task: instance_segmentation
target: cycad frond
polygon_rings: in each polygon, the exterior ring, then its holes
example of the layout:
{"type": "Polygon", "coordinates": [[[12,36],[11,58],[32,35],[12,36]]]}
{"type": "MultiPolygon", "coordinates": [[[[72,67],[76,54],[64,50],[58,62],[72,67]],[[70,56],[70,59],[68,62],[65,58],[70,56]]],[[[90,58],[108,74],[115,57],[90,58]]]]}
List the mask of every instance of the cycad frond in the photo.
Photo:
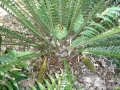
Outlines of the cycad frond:
{"type": "Polygon", "coordinates": [[[33,57],[38,57],[46,53],[38,53],[38,54],[35,54],[35,53],[22,53],[22,54],[19,54],[17,56],[15,55],[16,53],[13,52],[10,52],[10,54],[8,55],[3,54],[3,55],[0,57],[0,68],[2,69],[0,70],[1,72],[7,72],[7,71],[11,70],[16,67],[15,66],[19,66],[19,64],[22,65],[21,63],[23,63],[24,64],[24,61],[26,61],[32,59],[33,57]],[[22,62],[20,63],[20,62],[22,62]]]}
{"type": "Polygon", "coordinates": [[[90,48],[86,49],[87,52],[97,55],[101,55],[113,57],[120,58],[120,46],[107,46],[109,47],[105,46],[103,47],[98,47],[90,48]]]}
{"type": "Polygon", "coordinates": [[[83,45],[91,43],[94,41],[100,40],[112,35],[113,35],[120,32],[120,28],[118,27],[116,28],[115,28],[105,32],[105,33],[100,34],[91,38],[87,37],[80,37],[75,40],[72,44],[72,45],[67,48],[71,48],[81,45],[83,45]]]}
{"type": "MultiPolygon", "coordinates": [[[[51,45],[49,41],[39,32],[35,26],[32,21],[35,19],[30,20],[32,19],[30,18],[23,12],[22,13],[23,10],[22,9],[18,7],[18,3],[16,6],[16,1],[11,1],[3,0],[5,1],[1,1],[3,5],[4,4],[6,7],[3,7],[3,10],[5,8],[6,11],[6,8],[10,8],[9,9],[13,14],[14,12],[14,15],[18,21],[20,21],[22,25],[28,28],[30,32],[31,32],[35,35],[41,38],[51,45]]],[[[29,5],[29,3],[32,4],[32,2],[30,2],[31,0],[28,2],[29,1],[24,1],[24,5],[25,4],[29,5]]],[[[28,7],[30,11],[31,10],[33,9],[31,8],[30,10],[30,7],[28,7]]],[[[32,14],[35,14],[36,15],[33,11],[32,14]]],[[[35,16],[31,17],[34,18],[34,17],[35,16]]],[[[38,18],[37,20],[39,20],[38,18]]],[[[34,6],[35,8],[35,5],[34,6]]]]}
{"type": "MultiPolygon", "coordinates": [[[[2,37],[0,33],[0,35],[0,53],[1,53],[1,49],[2,37]]],[[[1,57],[1,54],[0,55],[1,57]]]]}
{"type": "Polygon", "coordinates": [[[0,31],[3,37],[4,36],[11,38],[17,39],[24,42],[25,40],[25,42],[35,44],[35,42],[34,42],[28,38],[25,37],[21,35],[21,34],[11,30],[11,32],[9,29],[5,28],[2,26],[0,26],[0,31]]]}
{"type": "Polygon", "coordinates": [[[69,69],[70,69],[70,68],[66,60],[64,60],[65,68],[62,78],[61,84],[60,87],[61,87],[60,90],[72,90],[73,86],[75,82],[75,78],[73,74],[72,75],[69,69]]]}
{"type": "Polygon", "coordinates": [[[112,5],[117,6],[120,4],[120,0],[114,0],[113,2],[112,0],[111,6],[114,6],[112,5]]]}
{"type": "Polygon", "coordinates": [[[92,43],[91,43],[83,48],[89,48],[98,47],[102,47],[106,46],[106,47],[111,45],[112,46],[116,46],[120,45],[120,40],[114,39],[113,38],[111,42],[109,38],[105,39],[102,39],[99,41],[92,43]]]}
{"type": "Polygon", "coordinates": [[[108,24],[107,26],[111,25],[111,24],[115,26],[114,22],[113,24],[112,22],[114,18],[115,20],[116,15],[120,16],[120,8],[118,7],[112,7],[105,10],[105,11],[100,14],[102,15],[97,14],[97,18],[99,19],[100,18],[104,19],[102,20],[98,23],[93,21],[91,22],[90,22],[89,26],[85,27],[83,32],[80,33],[81,36],[76,39],[71,46],[71,47],[75,47],[75,46],[87,44],[91,42],[99,40],[110,36],[120,32],[119,28],[114,28],[110,30],[108,29],[110,28],[105,26],[107,25],[104,25],[104,21],[105,23],[107,20],[108,24]],[[112,15],[111,21],[109,17],[111,17],[112,15]]]}
{"type": "MultiPolygon", "coordinates": [[[[61,82],[61,78],[56,72],[55,74],[55,78],[54,78],[51,76],[50,75],[48,76],[50,80],[50,82],[46,79],[44,79],[45,83],[45,85],[46,85],[48,90],[60,90],[59,85],[60,87],[61,82]],[[56,77],[56,81],[55,79],[56,77]]],[[[40,90],[46,90],[45,86],[38,81],[37,80],[37,84],[40,90]]]]}

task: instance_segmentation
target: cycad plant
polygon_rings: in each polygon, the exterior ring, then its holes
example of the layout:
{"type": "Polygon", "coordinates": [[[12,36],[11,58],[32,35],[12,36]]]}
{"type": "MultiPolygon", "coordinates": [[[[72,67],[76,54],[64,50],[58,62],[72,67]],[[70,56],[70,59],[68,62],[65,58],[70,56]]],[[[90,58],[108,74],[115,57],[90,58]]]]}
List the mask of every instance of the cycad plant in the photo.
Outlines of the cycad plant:
{"type": "Polygon", "coordinates": [[[29,30],[29,32],[23,32],[28,34],[32,34],[40,39],[41,43],[32,41],[30,38],[27,38],[20,33],[16,31],[12,31],[8,29],[3,26],[0,26],[0,31],[2,36],[6,36],[10,38],[13,38],[21,40],[18,42],[4,41],[4,39],[2,44],[6,44],[23,45],[25,44],[34,46],[39,48],[42,46],[49,46],[52,51],[54,49],[59,52],[59,47],[65,44],[68,50],[77,47],[79,47],[81,52],[86,52],[90,53],[116,57],[119,57],[119,31],[120,33],[119,24],[119,15],[120,9],[119,4],[119,0],[115,1],[111,0],[99,0],[101,1],[95,0],[33,0],[20,0],[16,1],[12,0],[1,0],[0,6],[19,21],[23,26],[29,30]],[[67,40],[73,41],[72,42],[72,44],[68,45],[67,40]]]}
{"type": "MultiPolygon", "coordinates": [[[[15,42],[13,41],[1,39],[0,44],[3,45],[9,44],[12,45],[27,45],[35,47],[33,48],[38,48],[38,50],[43,51],[45,52],[46,50],[52,52],[54,49],[55,53],[60,54],[61,48],[64,47],[69,52],[69,56],[71,52],[81,52],[83,55],[85,64],[88,65],[92,63],[86,58],[85,53],[88,53],[98,55],[102,55],[111,57],[120,58],[120,45],[119,47],[120,41],[120,25],[119,27],[120,19],[120,7],[119,5],[120,1],[118,0],[0,0],[0,6],[5,10],[26,28],[27,28],[27,32],[24,32],[24,30],[20,32],[15,30],[11,30],[3,25],[4,26],[0,26],[0,34],[2,37],[5,36],[8,38],[12,38],[15,39],[15,42]],[[35,38],[39,39],[39,42],[36,42],[32,39],[35,38]],[[27,34],[32,36],[32,38],[24,36],[27,34]]],[[[89,65],[93,67],[94,69],[94,65],[89,65]]]]}

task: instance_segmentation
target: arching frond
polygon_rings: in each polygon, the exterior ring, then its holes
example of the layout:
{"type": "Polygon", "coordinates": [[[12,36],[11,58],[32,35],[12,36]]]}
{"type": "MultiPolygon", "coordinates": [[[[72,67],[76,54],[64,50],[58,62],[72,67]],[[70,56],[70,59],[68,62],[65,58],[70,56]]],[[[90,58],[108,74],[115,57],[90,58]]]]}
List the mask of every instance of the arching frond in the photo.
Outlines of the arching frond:
{"type": "Polygon", "coordinates": [[[0,33],[0,57],[1,55],[1,49],[2,37],[0,33]]]}
{"type": "Polygon", "coordinates": [[[116,28],[114,28],[110,30],[108,29],[110,28],[105,26],[107,25],[103,25],[105,24],[103,23],[107,21],[108,22],[108,26],[111,25],[111,24],[115,26],[114,22],[113,24],[112,21],[114,19],[113,17],[116,17],[116,15],[120,16],[119,11],[120,13],[120,8],[118,7],[112,7],[105,10],[105,11],[100,14],[102,15],[97,14],[97,18],[101,18],[104,19],[99,22],[100,23],[93,22],[95,21],[90,22],[90,25],[86,27],[85,27],[84,31],[80,33],[82,35],[76,39],[72,44],[70,47],[75,47],[79,45],[81,45],[88,44],[88,43],[96,41],[110,36],[120,32],[120,31],[119,27],[118,29],[116,28]],[[112,19],[110,21],[109,17],[112,16],[113,16],[112,19]],[[116,31],[117,29],[117,33],[116,31]]]}
{"type": "Polygon", "coordinates": [[[6,90],[6,87],[9,89],[13,90],[14,89],[20,90],[20,87],[18,85],[18,81],[21,81],[19,80],[21,79],[17,80],[19,79],[17,78],[21,78],[22,79],[23,76],[26,77],[23,73],[23,72],[18,71],[22,69],[20,68],[23,68],[27,70],[28,70],[28,63],[27,65],[26,61],[31,59],[35,57],[38,57],[47,53],[42,52],[38,53],[34,53],[26,51],[27,52],[17,53],[14,49],[13,51],[9,50],[8,49],[8,54],[2,54],[2,56],[0,56],[0,81],[1,81],[0,85],[0,89],[5,90],[6,90]]]}
{"type": "Polygon", "coordinates": [[[77,46],[82,45],[88,44],[94,41],[96,41],[107,37],[115,34],[120,32],[120,28],[118,27],[119,28],[115,28],[109,31],[106,31],[106,32],[99,35],[95,36],[91,38],[86,37],[82,36],[84,37],[80,37],[75,40],[72,45],[67,48],[72,48],[77,46]]]}
{"type": "Polygon", "coordinates": [[[3,72],[3,73],[8,71],[11,70],[16,67],[15,66],[19,66],[19,64],[22,65],[21,63],[23,63],[24,66],[24,61],[32,59],[33,57],[39,57],[41,55],[46,54],[41,52],[41,53],[35,54],[35,53],[22,53],[22,54],[17,54],[13,52],[10,52],[10,54],[8,55],[3,54],[3,55],[0,57],[0,67],[1,69],[0,69],[0,72],[3,72]],[[20,62],[22,62],[20,63],[20,62]]]}
{"type": "MultiPolygon", "coordinates": [[[[14,13],[14,15],[15,15],[16,19],[21,22],[21,24],[28,28],[30,31],[31,32],[39,37],[41,37],[41,38],[51,45],[50,42],[47,39],[45,39],[45,37],[37,29],[34,24],[32,22],[31,19],[29,19],[29,17],[27,15],[25,15],[25,13],[22,12],[24,10],[21,10],[21,8],[18,7],[18,5],[17,6],[15,1],[7,1],[7,0],[1,1],[3,5],[4,4],[6,6],[5,8],[9,8],[9,9],[12,13],[14,13]],[[8,4],[8,3],[10,3],[8,4]]],[[[32,10],[31,8],[30,10],[32,10]]],[[[25,3],[28,4],[28,3],[25,3]]],[[[34,6],[36,6],[34,5],[34,6]]],[[[29,2],[30,3],[30,2],[29,2]]],[[[30,7],[29,7],[30,8],[30,7]]],[[[3,8],[4,9],[4,8],[3,8]]],[[[5,9],[6,10],[6,9],[5,9]]]]}
{"type": "Polygon", "coordinates": [[[2,26],[0,26],[0,31],[3,36],[5,35],[6,37],[10,37],[16,39],[18,39],[22,41],[26,41],[26,42],[35,44],[35,42],[34,42],[28,38],[24,37],[25,36],[19,35],[21,34],[14,31],[10,31],[10,29],[5,28],[2,26]]]}
{"type": "Polygon", "coordinates": [[[111,46],[107,47],[106,46],[102,47],[99,47],[89,48],[85,50],[88,52],[96,55],[100,55],[112,57],[120,58],[120,46],[111,46]]]}
{"type": "Polygon", "coordinates": [[[115,5],[113,6],[118,6],[120,4],[120,0],[113,0],[111,4],[111,6],[115,5]]]}

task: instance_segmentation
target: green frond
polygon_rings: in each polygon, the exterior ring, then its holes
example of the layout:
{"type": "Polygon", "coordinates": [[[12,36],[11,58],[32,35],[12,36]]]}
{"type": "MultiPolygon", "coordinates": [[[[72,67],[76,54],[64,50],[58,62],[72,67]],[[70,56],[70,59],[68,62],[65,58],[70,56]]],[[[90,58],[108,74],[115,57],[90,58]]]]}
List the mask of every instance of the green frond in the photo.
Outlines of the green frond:
{"type": "Polygon", "coordinates": [[[120,40],[116,40],[114,39],[111,41],[109,41],[109,38],[105,40],[104,38],[102,42],[100,39],[100,41],[93,43],[92,43],[87,46],[84,47],[87,48],[92,48],[90,47],[94,48],[92,47],[98,47],[111,46],[109,45],[113,46],[117,46],[120,45],[120,40]]]}
{"type": "Polygon", "coordinates": [[[102,15],[104,15],[111,16],[112,14],[119,15],[120,13],[117,11],[120,11],[120,8],[119,10],[120,7],[114,7],[115,6],[108,8],[103,12],[102,11],[102,15]]]}
{"type": "Polygon", "coordinates": [[[13,89],[17,90],[21,90],[19,86],[18,85],[18,81],[22,80],[23,78],[28,77],[22,73],[23,72],[17,71],[21,68],[25,68],[23,69],[29,70],[27,62],[26,64],[25,61],[29,60],[35,57],[38,57],[42,55],[47,54],[47,53],[42,52],[38,53],[34,53],[30,52],[26,51],[28,52],[17,53],[17,52],[13,50],[14,51],[8,50],[8,54],[6,54],[8,55],[4,54],[1,56],[0,57],[0,81],[2,81],[0,84],[0,89],[3,90],[8,90],[5,88],[8,88],[10,90],[15,90],[13,89]],[[17,70],[14,70],[15,69],[17,70]]]}
{"type": "Polygon", "coordinates": [[[34,86],[30,86],[31,88],[31,90],[37,90],[34,86]]]}
{"type": "Polygon", "coordinates": [[[79,14],[75,21],[74,25],[73,26],[73,31],[76,32],[78,31],[80,27],[84,24],[84,19],[82,14],[79,14]]]}
{"type": "Polygon", "coordinates": [[[13,16],[15,15],[13,14],[15,13],[11,12],[11,10],[7,8],[4,4],[0,3],[0,7],[2,8],[8,13],[13,16]]]}
{"type": "Polygon", "coordinates": [[[45,88],[41,83],[37,81],[37,84],[40,90],[45,90],[45,88]]]}
{"type": "MultiPolygon", "coordinates": [[[[0,45],[14,45],[25,46],[29,46],[36,47],[37,49],[38,45],[30,44],[23,42],[18,42],[20,43],[11,42],[6,40],[4,41],[3,39],[3,43],[0,45]]],[[[39,48],[45,47],[41,45],[42,46],[39,45],[39,48]]]]}
{"type": "Polygon", "coordinates": [[[112,0],[111,6],[114,6],[112,5],[117,6],[118,6],[120,2],[120,0],[114,0],[113,2],[112,0]]]}
{"type": "MultiPolygon", "coordinates": [[[[22,62],[32,59],[34,57],[38,57],[44,54],[46,54],[41,52],[42,53],[34,53],[26,52],[19,54],[18,54],[13,51],[11,53],[10,51],[8,55],[3,54],[0,58],[0,66],[1,70],[0,71],[5,72],[6,72],[14,68],[16,67],[14,66],[19,66],[20,62],[22,62]]],[[[21,65],[22,65],[22,64],[21,63],[21,65]]]]}
{"type": "Polygon", "coordinates": [[[114,18],[113,17],[116,17],[116,15],[120,15],[119,13],[120,9],[119,7],[110,7],[112,8],[107,8],[104,12],[103,11],[101,15],[99,14],[97,14],[97,18],[102,18],[103,20],[102,22],[102,19],[99,23],[92,21],[91,21],[89,26],[85,27],[84,31],[80,33],[82,35],[76,39],[70,47],[76,47],[73,45],[78,45],[76,46],[81,45],[83,45],[97,40],[100,39],[111,36],[119,32],[119,28],[118,27],[118,31],[117,29],[118,32],[116,32],[114,34],[112,33],[110,35],[110,32],[113,32],[115,31],[111,29],[112,30],[107,29],[109,28],[105,26],[107,25],[104,25],[104,22],[107,22],[105,21],[109,22],[108,25],[109,27],[111,23],[113,25],[115,26],[114,22],[113,24],[112,21],[114,18]],[[112,15],[112,17],[113,15],[112,19],[111,21],[109,17],[112,15]],[[102,34],[102,38],[101,36],[102,34]]]}
{"type": "Polygon", "coordinates": [[[45,5],[45,2],[42,0],[40,1],[42,2],[37,2],[30,0],[29,1],[25,0],[26,1],[23,1],[25,5],[25,6],[30,13],[31,13],[33,17],[33,21],[34,20],[36,21],[33,23],[37,23],[38,26],[41,26],[48,36],[49,35],[51,34],[49,32],[50,30],[49,26],[50,28],[49,19],[47,14],[47,12],[48,14],[47,9],[45,5]]]}
{"type": "Polygon", "coordinates": [[[48,76],[50,80],[49,82],[46,78],[45,80],[44,78],[45,84],[46,85],[41,84],[38,80],[37,83],[37,84],[40,90],[46,90],[45,86],[47,87],[47,90],[60,90],[59,86],[59,82],[61,82],[61,77],[56,73],[55,72],[56,79],[49,75],[48,76]]]}
{"type": "Polygon", "coordinates": [[[79,37],[73,42],[71,46],[67,47],[69,48],[72,48],[80,45],[84,45],[98,40],[103,39],[110,36],[120,32],[120,28],[118,27],[116,28],[114,28],[103,33],[98,35],[91,38],[85,37],[79,37]]]}
{"type": "MultiPolygon", "coordinates": [[[[31,32],[35,35],[41,38],[49,44],[51,45],[49,41],[44,37],[44,35],[39,32],[35,26],[34,24],[33,26],[33,21],[32,23],[31,19],[30,19],[22,12],[23,11],[19,9],[22,9],[17,6],[16,6],[15,2],[16,3],[15,1],[9,1],[3,0],[5,1],[1,1],[2,3],[3,4],[7,7],[5,8],[9,8],[11,11],[12,12],[13,12],[17,20],[21,22],[22,25],[28,28],[30,32],[31,32]],[[9,4],[8,5],[8,3],[9,3],[9,4]]],[[[26,3],[24,1],[24,4],[30,5],[28,4],[32,2],[26,3]]],[[[31,9],[28,10],[32,10],[33,6],[31,9]]],[[[34,6],[35,8],[35,5],[34,6]]],[[[3,7],[3,9],[4,9],[4,8],[3,7]]],[[[34,13],[34,12],[33,11],[33,13],[34,13]]]]}
{"type": "Polygon", "coordinates": [[[105,20],[110,27],[111,25],[109,24],[115,25],[115,23],[113,23],[113,21],[108,17],[98,14],[97,13],[97,17],[103,19],[104,22],[105,20]]]}
{"type": "Polygon", "coordinates": [[[106,47],[108,46],[102,46],[104,47],[100,46],[99,47],[89,48],[84,51],[97,55],[101,55],[105,56],[112,57],[120,58],[120,46],[110,46],[106,47]]]}
{"type": "Polygon", "coordinates": [[[75,82],[75,78],[73,74],[72,75],[69,69],[70,69],[70,68],[66,60],[64,58],[65,70],[64,68],[64,73],[62,77],[61,86],[60,84],[61,89],[59,90],[72,90],[73,86],[75,82]]]}
{"type": "Polygon", "coordinates": [[[89,14],[86,18],[84,23],[74,35],[73,38],[74,40],[81,32],[85,29],[83,29],[88,23],[96,13],[101,6],[104,2],[104,0],[100,0],[102,1],[97,2],[96,7],[92,9],[89,13],[89,14]]]}
{"type": "MultiPolygon", "coordinates": [[[[2,37],[0,33],[0,53],[1,53],[1,49],[2,39],[2,37]]],[[[1,57],[1,54],[0,55],[1,57]]]]}
{"type": "Polygon", "coordinates": [[[27,38],[23,36],[18,33],[11,30],[11,32],[9,29],[5,28],[2,26],[0,26],[0,30],[1,34],[7,36],[5,37],[9,37],[20,40],[21,41],[25,41],[29,43],[35,44],[39,45],[38,44],[34,42],[28,38],[27,38]]]}

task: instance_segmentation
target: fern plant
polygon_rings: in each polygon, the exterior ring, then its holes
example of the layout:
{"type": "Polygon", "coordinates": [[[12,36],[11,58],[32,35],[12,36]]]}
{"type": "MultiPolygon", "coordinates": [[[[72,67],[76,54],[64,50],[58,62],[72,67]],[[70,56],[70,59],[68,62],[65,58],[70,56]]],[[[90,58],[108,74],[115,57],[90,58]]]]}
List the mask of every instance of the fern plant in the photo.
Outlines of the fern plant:
{"type": "MultiPolygon", "coordinates": [[[[2,43],[0,42],[1,45],[27,45],[35,47],[33,48],[38,48],[38,50],[45,51],[51,51],[55,50],[55,53],[59,53],[60,54],[61,47],[65,46],[66,48],[65,49],[69,51],[67,52],[72,52],[75,48],[78,52],[87,53],[88,53],[96,55],[102,55],[111,57],[120,58],[120,45],[119,47],[120,41],[119,35],[120,31],[120,21],[119,23],[120,17],[120,4],[119,6],[120,1],[118,0],[17,0],[19,1],[13,0],[0,0],[0,7],[7,11],[11,16],[15,17],[17,21],[21,23],[26,29],[27,27],[27,31],[25,32],[21,30],[21,33],[11,29],[4,26],[0,26],[0,35],[3,37],[4,36],[8,38],[14,39],[17,41],[4,40],[3,38],[2,43]],[[31,37],[35,37],[40,40],[40,42],[36,42],[32,39],[34,38],[26,37],[22,34],[28,34],[33,36],[31,37]]],[[[85,64],[87,65],[91,64],[89,63],[90,64],[85,64]]]]}

